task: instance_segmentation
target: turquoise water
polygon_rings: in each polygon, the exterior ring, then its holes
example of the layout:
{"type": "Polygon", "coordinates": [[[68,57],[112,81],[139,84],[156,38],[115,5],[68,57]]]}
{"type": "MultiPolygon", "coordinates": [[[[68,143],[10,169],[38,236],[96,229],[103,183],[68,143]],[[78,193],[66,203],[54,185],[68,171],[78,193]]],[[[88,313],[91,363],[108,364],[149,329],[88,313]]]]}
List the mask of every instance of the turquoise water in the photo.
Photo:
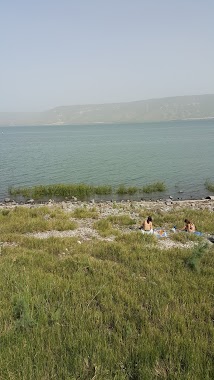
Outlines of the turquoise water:
{"type": "Polygon", "coordinates": [[[39,184],[64,183],[108,184],[115,186],[122,184],[133,186],[140,186],[160,180],[165,182],[168,188],[165,196],[171,195],[175,197],[190,198],[199,198],[208,194],[204,187],[205,180],[209,179],[214,183],[214,120],[200,120],[195,121],[179,121],[155,123],[110,125],[102,124],[98,125],[76,126],[10,127],[0,127],[0,200],[8,194],[8,188],[12,186],[30,186],[39,184]]]}

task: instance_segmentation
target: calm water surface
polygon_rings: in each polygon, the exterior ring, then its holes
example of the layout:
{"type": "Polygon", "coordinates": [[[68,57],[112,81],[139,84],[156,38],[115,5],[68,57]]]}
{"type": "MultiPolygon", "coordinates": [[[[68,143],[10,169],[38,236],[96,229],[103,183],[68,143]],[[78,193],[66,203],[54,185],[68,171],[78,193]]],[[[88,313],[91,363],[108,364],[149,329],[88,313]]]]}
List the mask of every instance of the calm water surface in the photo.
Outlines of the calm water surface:
{"type": "Polygon", "coordinates": [[[141,186],[159,180],[165,182],[168,188],[165,196],[171,195],[184,198],[199,198],[208,194],[204,187],[205,180],[209,179],[214,183],[214,120],[182,121],[121,125],[55,126],[31,127],[0,127],[0,200],[8,194],[8,188],[12,186],[30,186],[39,184],[64,183],[108,184],[115,186],[120,184],[141,186]],[[179,193],[180,189],[184,193],[179,193]]]}

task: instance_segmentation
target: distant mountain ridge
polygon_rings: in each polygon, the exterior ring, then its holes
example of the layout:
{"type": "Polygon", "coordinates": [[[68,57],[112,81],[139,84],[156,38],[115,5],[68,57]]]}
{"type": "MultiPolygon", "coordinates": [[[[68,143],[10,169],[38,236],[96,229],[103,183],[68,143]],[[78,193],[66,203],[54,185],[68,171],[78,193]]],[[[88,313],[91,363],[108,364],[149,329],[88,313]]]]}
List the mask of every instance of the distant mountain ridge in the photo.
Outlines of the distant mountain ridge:
{"type": "Polygon", "coordinates": [[[167,121],[174,120],[195,119],[214,118],[214,94],[210,95],[181,96],[146,100],[123,103],[101,104],[62,106],[51,109],[46,111],[29,113],[28,112],[14,113],[10,113],[0,112],[0,126],[32,125],[50,125],[104,123],[137,123],[155,121],[167,121]]]}

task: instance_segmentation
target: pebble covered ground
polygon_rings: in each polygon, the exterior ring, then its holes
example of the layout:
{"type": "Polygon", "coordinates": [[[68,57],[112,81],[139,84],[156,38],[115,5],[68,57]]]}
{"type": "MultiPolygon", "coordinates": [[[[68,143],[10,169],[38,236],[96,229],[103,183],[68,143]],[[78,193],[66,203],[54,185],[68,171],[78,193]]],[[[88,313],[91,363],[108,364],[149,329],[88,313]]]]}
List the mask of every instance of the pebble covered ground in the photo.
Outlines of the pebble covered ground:
{"type": "MultiPolygon", "coordinates": [[[[12,209],[18,206],[22,207],[35,208],[45,206],[52,208],[59,207],[65,212],[71,213],[78,209],[83,208],[86,210],[96,209],[97,213],[97,220],[104,219],[109,216],[119,216],[126,215],[136,221],[136,224],[130,227],[117,225],[113,227],[123,233],[131,234],[134,230],[138,230],[141,220],[139,214],[139,210],[145,211],[153,216],[155,221],[155,212],[161,212],[166,213],[172,210],[175,211],[184,208],[188,208],[196,210],[202,210],[206,209],[214,213],[214,200],[205,199],[203,200],[175,201],[169,200],[165,201],[129,201],[113,202],[109,201],[96,203],[93,200],[89,202],[71,201],[55,202],[51,200],[44,204],[35,204],[33,200],[27,204],[19,205],[13,201],[4,203],[0,203],[0,209],[12,209]]],[[[55,230],[33,233],[29,233],[26,235],[36,237],[40,239],[45,239],[49,237],[77,237],[80,244],[85,241],[94,239],[108,241],[114,241],[116,236],[101,237],[97,230],[94,227],[95,219],[91,218],[73,218],[72,216],[71,220],[74,220],[78,227],[74,230],[57,231],[55,230]]],[[[174,247],[179,247],[192,248],[194,244],[192,241],[186,242],[185,244],[171,240],[169,236],[165,238],[158,239],[158,243],[161,249],[166,249],[174,247]]],[[[3,245],[7,245],[6,241],[3,245]]]]}

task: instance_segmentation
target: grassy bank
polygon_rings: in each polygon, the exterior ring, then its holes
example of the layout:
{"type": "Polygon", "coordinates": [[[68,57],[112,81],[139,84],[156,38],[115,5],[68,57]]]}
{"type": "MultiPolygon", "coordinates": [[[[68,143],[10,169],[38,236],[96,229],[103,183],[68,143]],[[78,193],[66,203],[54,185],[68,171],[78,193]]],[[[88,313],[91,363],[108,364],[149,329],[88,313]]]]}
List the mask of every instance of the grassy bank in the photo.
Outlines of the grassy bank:
{"type": "Polygon", "coordinates": [[[28,198],[41,199],[47,197],[69,198],[76,197],[80,200],[87,199],[96,195],[104,196],[105,195],[115,195],[113,194],[123,195],[128,194],[128,195],[148,193],[163,192],[167,189],[163,182],[157,182],[141,187],[128,187],[124,185],[121,185],[117,188],[113,188],[108,185],[99,186],[95,186],[83,184],[59,184],[43,186],[42,185],[33,187],[13,188],[9,189],[10,196],[22,196],[28,198]]]}
{"type": "MultiPolygon", "coordinates": [[[[58,206],[26,208],[22,207],[0,211],[0,239],[1,243],[0,268],[1,272],[0,281],[1,298],[0,319],[1,346],[0,365],[0,379],[17,380],[90,380],[131,380],[178,379],[197,380],[214,378],[214,326],[213,322],[214,266],[214,250],[199,239],[197,244],[193,249],[173,247],[167,250],[160,249],[159,241],[153,236],[143,235],[136,229],[139,222],[149,211],[133,205],[126,206],[114,204],[112,208],[112,214],[103,217],[100,209],[93,206],[64,210],[58,206]],[[79,236],[71,238],[55,238],[40,239],[27,233],[55,230],[74,230],[84,222],[91,222],[101,236],[115,236],[114,242],[94,239],[79,242],[79,236]],[[127,233],[124,229],[135,228],[127,233]],[[113,216],[113,210],[119,212],[113,216]]],[[[180,209],[179,211],[155,212],[154,223],[170,228],[176,219],[178,227],[182,226],[184,215],[192,218],[203,232],[211,232],[214,226],[211,219],[212,213],[207,210],[180,209]]],[[[185,234],[185,240],[194,241],[192,236],[185,234]]]]}

